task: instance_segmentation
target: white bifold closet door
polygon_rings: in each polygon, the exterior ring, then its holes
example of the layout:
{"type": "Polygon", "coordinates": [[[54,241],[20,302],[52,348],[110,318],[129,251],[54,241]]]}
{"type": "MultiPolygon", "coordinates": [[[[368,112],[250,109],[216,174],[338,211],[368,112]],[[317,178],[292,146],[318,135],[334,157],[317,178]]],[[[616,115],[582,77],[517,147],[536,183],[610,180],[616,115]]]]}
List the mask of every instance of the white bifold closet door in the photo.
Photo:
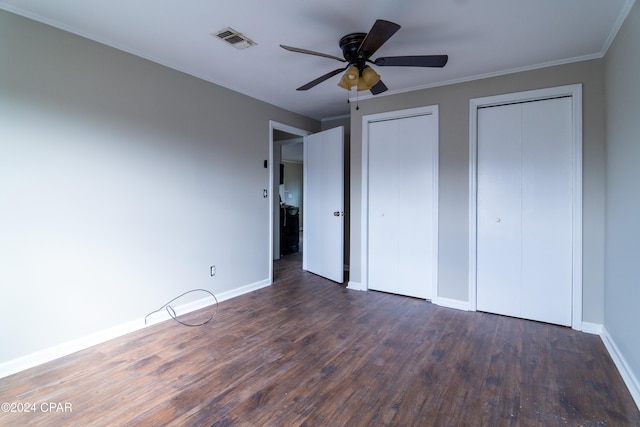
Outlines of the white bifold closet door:
{"type": "Polygon", "coordinates": [[[434,254],[437,243],[434,227],[436,214],[435,185],[437,181],[437,133],[437,119],[432,113],[369,123],[368,184],[368,289],[393,293],[427,299],[431,299],[435,278],[434,254]]]}
{"type": "Polygon", "coordinates": [[[571,325],[572,313],[572,184],[573,171],[571,98],[567,97],[483,108],[478,110],[477,209],[477,310],[563,325],[571,325]]]}

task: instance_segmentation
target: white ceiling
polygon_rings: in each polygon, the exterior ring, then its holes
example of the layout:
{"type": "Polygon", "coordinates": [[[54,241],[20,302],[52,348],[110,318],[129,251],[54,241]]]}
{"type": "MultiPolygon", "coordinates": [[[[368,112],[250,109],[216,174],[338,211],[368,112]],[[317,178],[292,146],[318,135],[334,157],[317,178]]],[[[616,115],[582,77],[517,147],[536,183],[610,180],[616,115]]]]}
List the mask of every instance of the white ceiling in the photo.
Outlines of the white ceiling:
{"type": "MultiPolygon", "coordinates": [[[[377,18],[399,23],[403,27],[372,57],[407,55],[449,54],[449,63],[443,68],[378,67],[378,72],[389,89],[386,94],[549,65],[602,57],[635,0],[268,0],[243,0],[228,2],[205,0],[0,0],[0,8],[61,28],[295,112],[319,119],[348,114],[347,92],[336,85],[340,76],[336,76],[307,91],[295,91],[298,87],[344,64],[332,59],[290,52],[280,48],[280,43],[342,57],[338,42],[343,35],[354,32],[368,32],[377,18]],[[238,50],[210,35],[226,27],[231,27],[257,43],[254,47],[238,50]]],[[[370,96],[370,92],[359,92],[360,99],[370,96]]]]}

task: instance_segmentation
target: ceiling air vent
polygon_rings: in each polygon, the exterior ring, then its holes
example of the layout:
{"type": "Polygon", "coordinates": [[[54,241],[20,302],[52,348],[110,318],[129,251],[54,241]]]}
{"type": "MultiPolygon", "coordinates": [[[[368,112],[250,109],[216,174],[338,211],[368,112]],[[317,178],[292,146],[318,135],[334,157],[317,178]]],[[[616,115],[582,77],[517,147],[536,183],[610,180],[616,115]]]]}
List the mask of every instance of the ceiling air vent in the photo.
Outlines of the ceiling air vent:
{"type": "Polygon", "coordinates": [[[224,29],[212,34],[213,35],[218,38],[225,41],[237,49],[244,49],[256,45],[256,43],[242,34],[228,27],[224,29]]]}

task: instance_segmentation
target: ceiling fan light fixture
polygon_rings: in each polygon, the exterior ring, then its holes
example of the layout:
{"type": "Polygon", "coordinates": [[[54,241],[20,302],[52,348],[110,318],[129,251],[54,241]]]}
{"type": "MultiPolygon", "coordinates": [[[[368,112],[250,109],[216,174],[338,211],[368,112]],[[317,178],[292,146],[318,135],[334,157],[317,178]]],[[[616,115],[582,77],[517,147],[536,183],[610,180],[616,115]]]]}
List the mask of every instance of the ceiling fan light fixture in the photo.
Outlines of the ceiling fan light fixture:
{"type": "Polygon", "coordinates": [[[351,64],[343,75],[338,84],[338,86],[346,90],[350,91],[353,86],[357,86],[359,81],[359,71],[357,67],[351,64]]]}
{"type": "Polygon", "coordinates": [[[357,86],[357,91],[364,91],[370,89],[370,86],[367,86],[366,83],[363,82],[361,78],[357,86]]]}
{"type": "Polygon", "coordinates": [[[345,74],[348,79],[356,85],[359,77],[359,71],[357,67],[353,65],[352,65],[347,69],[345,74]]]}
{"type": "Polygon", "coordinates": [[[370,66],[366,66],[360,71],[356,65],[350,65],[339,81],[337,86],[349,91],[356,85],[357,91],[362,91],[369,90],[379,82],[381,78],[370,66]]]}
{"type": "Polygon", "coordinates": [[[353,85],[346,75],[347,74],[343,74],[337,85],[342,88],[348,91],[350,91],[353,85]]]}
{"type": "Polygon", "coordinates": [[[370,67],[366,66],[361,72],[361,76],[358,83],[358,91],[366,90],[370,89],[378,83],[381,79],[380,75],[370,67]]]}

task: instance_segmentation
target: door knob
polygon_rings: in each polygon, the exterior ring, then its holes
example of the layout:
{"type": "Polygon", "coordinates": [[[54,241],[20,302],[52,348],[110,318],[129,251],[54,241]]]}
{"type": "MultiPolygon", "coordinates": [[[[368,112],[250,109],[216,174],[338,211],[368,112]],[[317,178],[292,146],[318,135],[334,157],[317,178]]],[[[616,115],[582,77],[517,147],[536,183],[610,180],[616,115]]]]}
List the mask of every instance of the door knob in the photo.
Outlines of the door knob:
{"type": "Polygon", "coordinates": [[[339,217],[337,216],[342,216],[343,214],[343,212],[337,211],[336,210],[333,214],[333,215],[339,217]]]}

